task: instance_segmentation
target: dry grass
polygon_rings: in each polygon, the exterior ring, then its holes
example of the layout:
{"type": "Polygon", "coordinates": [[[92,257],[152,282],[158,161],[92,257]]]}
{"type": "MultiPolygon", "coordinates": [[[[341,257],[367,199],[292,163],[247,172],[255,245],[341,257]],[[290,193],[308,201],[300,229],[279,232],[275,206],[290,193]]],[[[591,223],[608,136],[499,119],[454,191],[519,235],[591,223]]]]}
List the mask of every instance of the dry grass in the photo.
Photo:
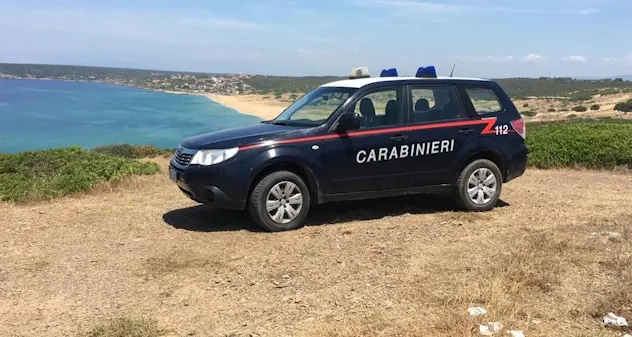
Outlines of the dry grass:
{"type": "Polygon", "coordinates": [[[503,205],[488,213],[455,212],[442,198],[405,197],[315,206],[305,228],[289,233],[260,233],[244,213],[213,210],[195,205],[180,194],[165,175],[146,177],[131,189],[115,188],[107,193],[91,193],[28,206],[0,204],[0,311],[2,336],[70,336],[90,333],[94,336],[133,336],[134,328],[150,337],[164,327],[169,336],[343,336],[478,336],[478,324],[500,320],[506,328],[522,330],[529,336],[621,336],[623,331],[602,327],[600,317],[610,311],[632,320],[632,244],[629,231],[632,215],[631,175],[583,171],[551,171],[529,170],[525,176],[503,187],[503,205]],[[118,317],[154,317],[155,323],[150,330],[131,323],[92,325],[118,317]],[[489,311],[486,317],[469,318],[467,307],[481,304],[489,311]],[[586,182],[590,182],[590,194],[586,193],[586,182]]]}
{"type": "Polygon", "coordinates": [[[165,331],[160,329],[154,320],[141,319],[117,318],[95,327],[84,335],[86,337],[157,337],[165,335],[165,331]]]}

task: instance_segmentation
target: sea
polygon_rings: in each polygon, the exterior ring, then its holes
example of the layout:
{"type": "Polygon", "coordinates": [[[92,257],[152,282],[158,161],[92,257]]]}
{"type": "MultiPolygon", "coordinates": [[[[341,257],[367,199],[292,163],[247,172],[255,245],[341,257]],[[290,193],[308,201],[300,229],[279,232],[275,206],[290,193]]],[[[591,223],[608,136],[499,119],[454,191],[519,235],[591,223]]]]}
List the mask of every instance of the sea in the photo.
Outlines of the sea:
{"type": "Polygon", "coordinates": [[[154,145],[161,148],[176,148],[182,139],[200,133],[260,122],[259,118],[243,114],[202,96],[159,92],[124,86],[100,83],[45,80],[0,80],[0,152],[12,153],[78,145],[87,148],[105,145],[126,143],[138,145],[154,145]]]}

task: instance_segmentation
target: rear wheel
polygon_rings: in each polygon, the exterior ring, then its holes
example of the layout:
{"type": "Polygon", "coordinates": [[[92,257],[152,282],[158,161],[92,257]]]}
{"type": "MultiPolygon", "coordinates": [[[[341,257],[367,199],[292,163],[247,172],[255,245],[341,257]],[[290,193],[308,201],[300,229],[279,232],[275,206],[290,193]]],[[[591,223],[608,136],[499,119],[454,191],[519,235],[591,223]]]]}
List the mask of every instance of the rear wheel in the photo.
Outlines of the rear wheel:
{"type": "Polygon", "coordinates": [[[249,201],[249,212],[254,221],[264,230],[273,232],[291,230],[301,227],[309,209],[311,201],[309,191],[306,185],[298,175],[288,171],[277,171],[266,176],[257,183],[250,196],[249,201]]]}
{"type": "Polygon", "coordinates": [[[496,204],[500,197],[502,186],[502,175],[497,165],[492,161],[485,159],[478,159],[467,165],[462,171],[457,179],[455,196],[459,205],[463,208],[470,211],[487,211],[492,209],[496,204]]]}

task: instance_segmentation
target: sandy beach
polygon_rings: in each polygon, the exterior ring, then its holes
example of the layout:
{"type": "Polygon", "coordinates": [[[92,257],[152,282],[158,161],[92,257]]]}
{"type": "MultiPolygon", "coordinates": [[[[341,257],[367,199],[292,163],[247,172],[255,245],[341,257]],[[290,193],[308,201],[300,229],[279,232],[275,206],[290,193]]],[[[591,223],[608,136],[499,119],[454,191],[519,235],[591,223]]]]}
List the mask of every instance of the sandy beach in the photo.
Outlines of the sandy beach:
{"type": "Polygon", "coordinates": [[[280,101],[260,95],[236,95],[232,96],[213,94],[204,94],[204,96],[216,102],[236,110],[241,113],[252,115],[261,118],[265,120],[274,118],[280,114],[290,103],[280,101]]]}

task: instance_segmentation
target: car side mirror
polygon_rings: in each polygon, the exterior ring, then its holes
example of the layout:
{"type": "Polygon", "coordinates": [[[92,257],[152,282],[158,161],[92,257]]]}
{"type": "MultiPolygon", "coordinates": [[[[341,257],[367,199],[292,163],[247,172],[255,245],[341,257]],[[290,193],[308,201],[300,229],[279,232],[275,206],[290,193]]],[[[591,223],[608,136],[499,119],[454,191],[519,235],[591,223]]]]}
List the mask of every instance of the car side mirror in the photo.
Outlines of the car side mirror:
{"type": "Polygon", "coordinates": [[[358,114],[352,112],[348,112],[344,114],[343,114],[340,119],[338,123],[337,131],[340,132],[345,132],[351,130],[356,130],[360,128],[360,118],[358,114]]]}

